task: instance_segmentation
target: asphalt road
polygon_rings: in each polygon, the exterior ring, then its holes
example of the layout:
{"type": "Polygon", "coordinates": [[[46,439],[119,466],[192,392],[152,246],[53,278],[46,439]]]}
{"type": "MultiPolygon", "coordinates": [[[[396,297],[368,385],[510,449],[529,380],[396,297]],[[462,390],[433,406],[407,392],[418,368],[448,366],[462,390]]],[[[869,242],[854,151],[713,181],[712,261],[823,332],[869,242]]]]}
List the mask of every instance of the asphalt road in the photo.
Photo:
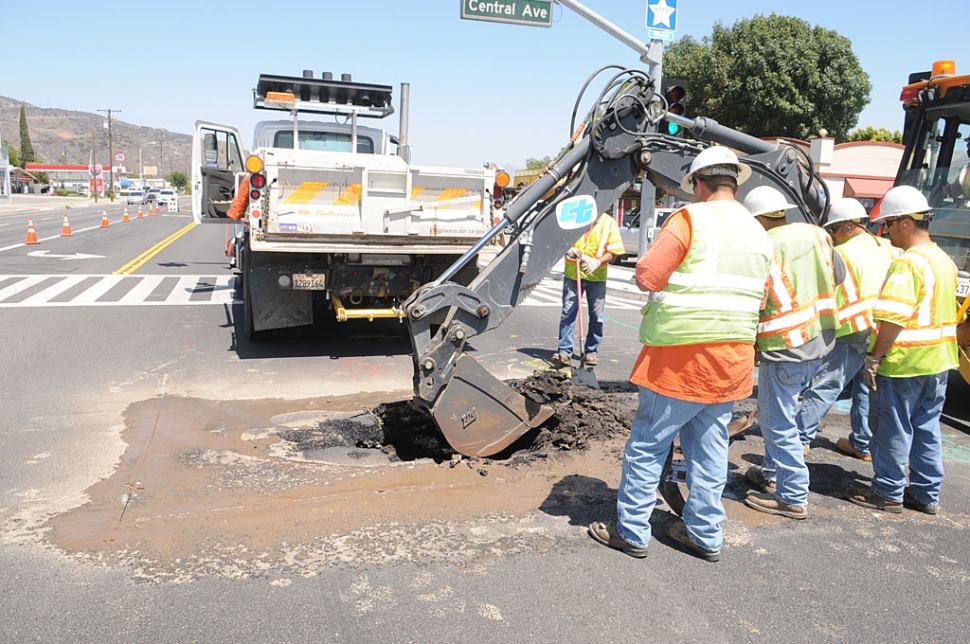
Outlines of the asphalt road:
{"type": "MultiPolygon", "coordinates": [[[[966,385],[952,382],[945,431],[947,477],[941,514],[884,516],[843,502],[839,494],[848,483],[868,481],[870,466],[833,452],[832,443],[847,430],[844,403],[832,413],[808,459],[812,476],[811,517],[800,524],[755,514],[736,501],[743,494],[742,469],[762,454],[757,430],[733,443],[725,550],[717,565],[696,560],[658,536],[643,562],[597,546],[584,533],[586,523],[611,516],[619,474],[618,443],[542,465],[516,469],[490,464],[487,473],[419,462],[400,467],[321,466],[280,456],[262,433],[307,410],[406,399],[411,385],[410,347],[400,325],[386,322],[313,338],[292,337],[252,346],[240,333],[222,250],[225,231],[221,226],[193,227],[134,269],[136,259],[190,225],[189,217],[156,215],[122,224],[120,205],[107,206],[110,228],[101,229],[101,206],[69,210],[73,237],[60,237],[63,212],[32,214],[41,244],[24,247],[25,215],[0,215],[0,389],[3,393],[0,417],[0,642],[423,642],[708,641],[861,642],[963,641],[968,628],[970,444],[966,385]],[[259,511],[290,524],[269,526],[233,510],[260,498],[273,500],[259,511]],[[152,479],[167,474],[178,499],[160,511],[152,479]],[[72,294],[94,288],[102,293],[83,306],[72,305],[72,294]],[[11,296],[14,276],[43,277],[11,296]],[[53,297],[49,290],[69,277],[80,278],[53,297]],[[226,503],[214,509],[205,503],[216,497],[226,503]]],[[[521,378],[544,365],[555,343],[558,286],[553,278],[493,334],[474,340],[470,351],[500,378],[521,378]]],[[[624,382],[637,350],[638,302],[612,296],[599,376],[603,382],[624,382]]],[[[662,505],[653,518],[659,529],[673,518],[662,505]]]]}

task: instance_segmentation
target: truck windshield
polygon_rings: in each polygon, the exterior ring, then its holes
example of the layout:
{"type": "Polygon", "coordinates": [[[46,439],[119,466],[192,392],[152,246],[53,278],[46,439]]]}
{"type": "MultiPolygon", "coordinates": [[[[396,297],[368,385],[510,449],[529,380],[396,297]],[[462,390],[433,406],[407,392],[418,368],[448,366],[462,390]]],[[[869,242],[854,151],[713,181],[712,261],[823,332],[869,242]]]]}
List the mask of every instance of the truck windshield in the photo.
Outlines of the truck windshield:
{"type": "MultiPolygon", "coordinates": [[[[949,254],[961,271],[970,271],[970,175],[970,113],[957,114],[934,114],[928,110],[926,128],[916,142],[917,148],[914,153],[914,158],[922,161],[919,168],[916,163],[902,172],[897,182],[915,186],[926,195],[935,215],[930,227],[931,238],[949,254]]],[[[970,112],[970,105],[966,105],[963,112],[970,112]]]]}
{"type": "MultiPolygon", "coordinates": [[[[299,131],[299,149],[306,150],[341,152],[352,152],[350,134],[341,133],[306,131],[299,131]]],[[[274,147],[288,149],[293,149],[293,131],[282,131],[275,134],[274,147]]],[[[358,134],[357,141],[357,153],[374,154],[373,140],[358,134]]]]}

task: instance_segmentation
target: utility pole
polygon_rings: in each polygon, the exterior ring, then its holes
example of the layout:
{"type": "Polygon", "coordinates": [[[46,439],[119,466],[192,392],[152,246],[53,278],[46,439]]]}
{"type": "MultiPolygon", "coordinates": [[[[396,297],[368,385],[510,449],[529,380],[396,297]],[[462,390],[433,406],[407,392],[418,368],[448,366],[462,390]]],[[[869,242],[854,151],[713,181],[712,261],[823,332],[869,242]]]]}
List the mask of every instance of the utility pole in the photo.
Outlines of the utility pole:
{"type": "Polygon", "coordinates": [[[159,167],[159,174],[161,177],[163,182],[162,185],[164,187],[164,179],[163,156],[163,142],[159,141],[160,154],[159,167]]]}
{"type": "Polygon", "coordinates": [[[109,157],[109,181],[110,181],[108,194],[111,201],[114,200],[113,164],[114,164],[113,143],[112,134],[112,121],[111,116],[112,112],[119,112],[122,110],[100,109],[97,111],[107,112],[108,118],[109,157]]]}
{"type": "Polygon", "coordinates": [[[96,138],[97,128],[95,128],[92,137],[91,169],[91,175],[94,179],[89,181],[90,191],[94,198],[95,204],[97,204],[98,196],[96,188],[97,188],[97,176],[93,172],[96,165],[96,138]]]}

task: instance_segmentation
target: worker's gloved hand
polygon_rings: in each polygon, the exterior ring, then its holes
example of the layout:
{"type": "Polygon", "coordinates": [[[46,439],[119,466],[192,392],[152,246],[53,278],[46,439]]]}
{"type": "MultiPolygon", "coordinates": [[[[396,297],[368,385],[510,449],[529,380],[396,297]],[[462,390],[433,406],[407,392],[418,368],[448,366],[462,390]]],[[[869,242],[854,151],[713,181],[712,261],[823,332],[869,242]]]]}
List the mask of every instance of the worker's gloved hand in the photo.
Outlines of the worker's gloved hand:
{"type": "Polygon", "coordinates": [[[566,253],[566,258],[573,261],[582,259],[582,254],[580,250],[575,247],[571,247],[566,253]]]}
{"type": "Polygon", "coordinates": [[[863,370],[863,376],[865,384],[873,391],[877,391],[876,379],[881,361],[870,354],[866,354],[863,370]]]}
{"type": "Polygon", "coordinates": [[[581,269],[584,275],[591,274],[601,266],[601,263],[597,259],[583,254],[581,261],[581,269]]]}

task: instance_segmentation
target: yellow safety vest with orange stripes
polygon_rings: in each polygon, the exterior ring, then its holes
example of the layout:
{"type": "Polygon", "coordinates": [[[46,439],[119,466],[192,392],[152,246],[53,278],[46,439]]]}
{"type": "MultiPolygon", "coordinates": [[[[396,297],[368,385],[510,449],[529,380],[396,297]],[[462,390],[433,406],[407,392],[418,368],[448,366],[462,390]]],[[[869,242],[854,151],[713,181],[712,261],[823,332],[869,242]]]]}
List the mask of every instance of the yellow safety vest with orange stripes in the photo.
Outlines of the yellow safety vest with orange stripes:
{"type": "Polygon", "coordinates": [[[896,249],[886,240],[867,233],[856,235],[835,248],[846,264],[847,272],[845,280],[836,288],[839,327],[835,337],[841,337],[874,328],[872,312],[890,265],[897,255],[896,249]]]}
{"type": "Polygon", "coordinates": [[[802,346],[817,337],[823,329],[836,330],[838,323],[832,257],[833,250],[830,238],[821,228],[805,223],[797,222],[774,228],[767,232],[774,246],[774,256],[769,276],[770,287],[766,304],[761,313],[758,330],[757,347],[758,351],[776,351],[802,346]]]}
{"type": "Polygon", "coordinates": [[[959,366],[956,338],[956,268],[951,258],[934,243],[930,242],[907,250],[891,264],[885,281],[873,310],[875,322],[889,322],[903,327],[881,364],[879,374],[890,377],[909,377],[937,374],[959,366]]]}
{"type": "MultiPolygon", "coordinates": [[[[604,212],[593,225],[574,245],[585,255],[592,257],[598,257],[608,250],[615,256],[620,256],[625,253],[623,241],[616,223],[611,215],[604,212]]],[[[593,282],[605,282],[607,278],[607,264],[603,264],[588,276],[584,275],[583,280],[593,282]]],[[[564,271],[565,277],[576,281],[576,262],[566,259],[564,271]]]]}

